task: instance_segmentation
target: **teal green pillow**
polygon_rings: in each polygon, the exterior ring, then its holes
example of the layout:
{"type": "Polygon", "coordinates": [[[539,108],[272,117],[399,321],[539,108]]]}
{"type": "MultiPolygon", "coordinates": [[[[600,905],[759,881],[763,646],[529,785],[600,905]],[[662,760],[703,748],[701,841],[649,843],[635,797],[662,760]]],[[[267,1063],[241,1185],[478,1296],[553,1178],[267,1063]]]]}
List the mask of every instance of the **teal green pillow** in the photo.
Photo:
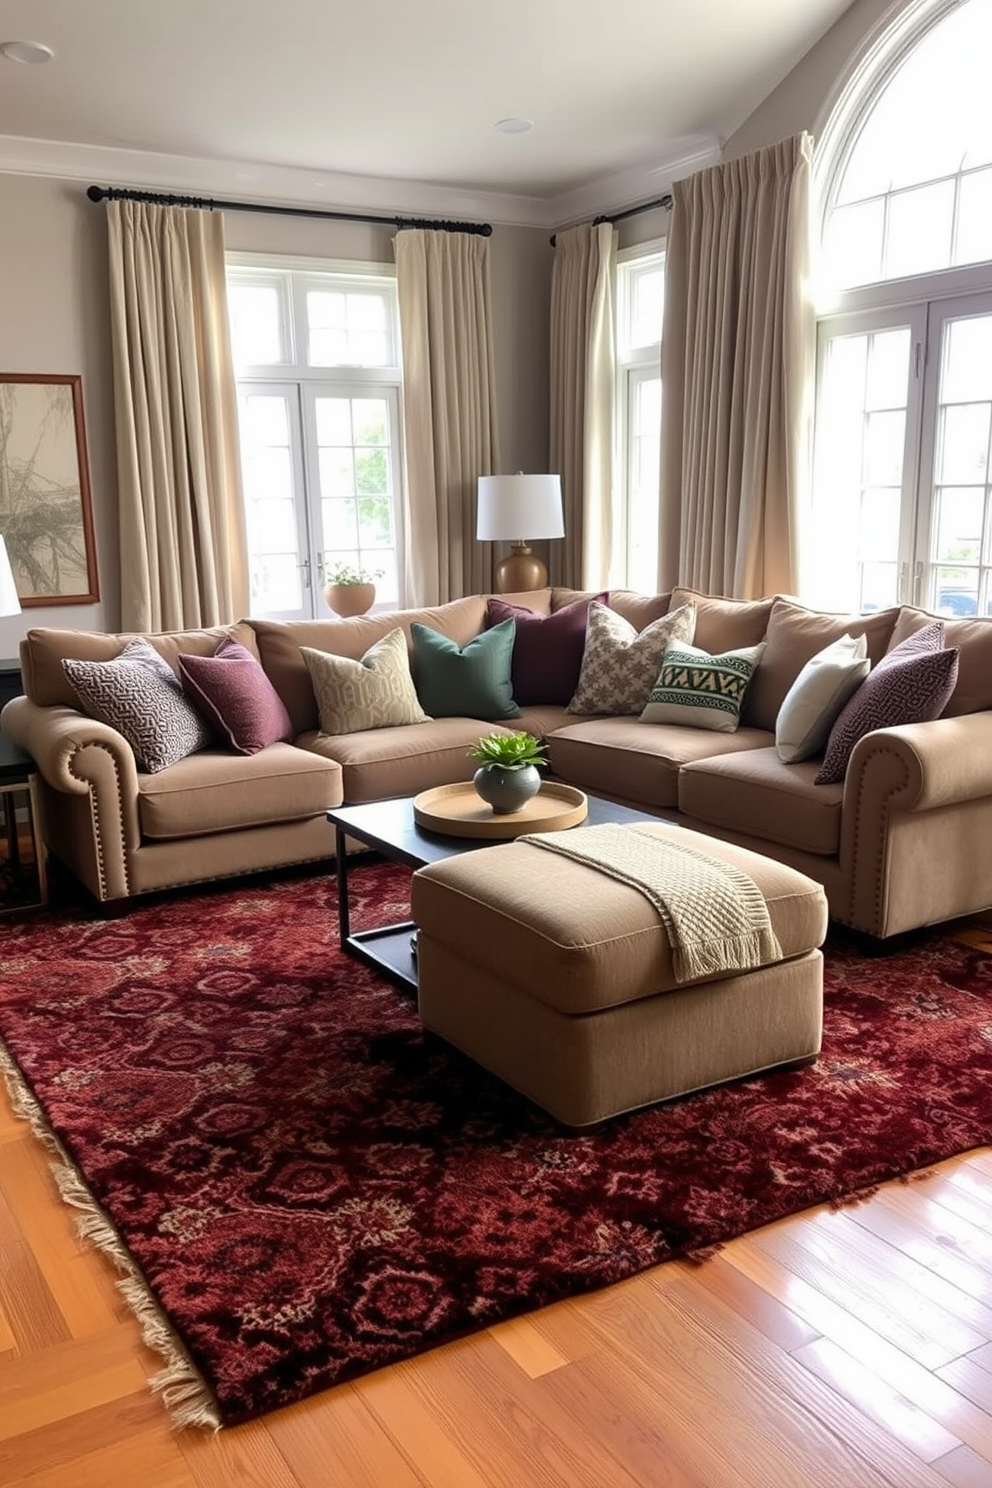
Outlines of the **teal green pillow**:
{"type": "Polygon", "coordinates": [[[457,716],[491,720],[520,717],[520,710],[512,698],[511,667],[516,623],[510,618],[481,633],[463,648],[434,629],[417,622],[411,624],[414,658],[415,685],[422,707],[433,717],[457,716]]]}

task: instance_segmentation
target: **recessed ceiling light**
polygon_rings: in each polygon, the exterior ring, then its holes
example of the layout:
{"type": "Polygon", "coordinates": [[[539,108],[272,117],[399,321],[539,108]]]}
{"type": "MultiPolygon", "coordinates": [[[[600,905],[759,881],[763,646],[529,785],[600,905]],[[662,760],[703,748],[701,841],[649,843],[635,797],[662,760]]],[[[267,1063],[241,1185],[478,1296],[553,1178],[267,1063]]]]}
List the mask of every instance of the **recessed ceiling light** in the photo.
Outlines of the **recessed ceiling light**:
{"type": "Polygon", "coordinates": [[[520,134],[530,131],[533,127],[532,121],[521,118],[511,117],[499,121],[494,125],[495,129],[506,134],[520,134]]]}
{"type": "Polygon", "coordinates": [[[22,41],[12,41],[0,44],[0,51],[8,59],[15,62],[32,65],[44,64],[52,60],[54,56],[54,50],[45,44],[37,41],[24,40],[22,41]]]}

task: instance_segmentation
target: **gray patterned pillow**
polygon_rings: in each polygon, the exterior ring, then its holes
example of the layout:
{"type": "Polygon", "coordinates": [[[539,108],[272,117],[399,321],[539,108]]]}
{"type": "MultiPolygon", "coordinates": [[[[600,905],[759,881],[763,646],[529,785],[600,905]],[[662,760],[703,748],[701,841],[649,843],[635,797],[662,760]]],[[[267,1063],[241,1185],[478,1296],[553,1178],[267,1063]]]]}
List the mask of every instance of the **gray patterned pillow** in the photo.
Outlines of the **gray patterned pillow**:
{"type": "Polygon", "coordinates": [[[606,605],[594,600],[589,605],[585,647],[577,690],[566,708],[569,713],[621,715],[639,714],[647,702],[670,639],[689,643],[694,635],[696,609],[693,603],[685,604],[654,621],[639,632],[624,618],[606,605]]]}
{"type": "Polygon", "coordinates": [[[431,721],[420,704],[411,675],[406,637],[398,626],[374,644],[359,661],[306,647],[300,648],[313,684],[322,732],[333,735],[431,721]]]}
{"type": "Polygon", "coordinates": [[[116,729],[131,745],[139,769],[153,774],[207,746],[214,739],[208,725],[183,694],[181,682],[167,662],[142,637],[130,640],[118,657],[106,662],[64,659],[62,666],[86,713],[116,729]]]}

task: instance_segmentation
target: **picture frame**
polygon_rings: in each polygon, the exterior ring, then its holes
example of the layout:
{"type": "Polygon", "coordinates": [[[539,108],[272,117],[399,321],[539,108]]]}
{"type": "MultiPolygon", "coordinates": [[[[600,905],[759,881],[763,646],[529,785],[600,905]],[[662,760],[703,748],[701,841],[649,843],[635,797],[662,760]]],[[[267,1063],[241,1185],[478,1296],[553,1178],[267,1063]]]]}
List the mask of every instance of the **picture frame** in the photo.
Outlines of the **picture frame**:
{"type": "Polygon", "coordinates": [[[81,375],[0,373],[0,523],[22,608],[92,603],[99,600],[99,593],[83,403],[81,375]]]}

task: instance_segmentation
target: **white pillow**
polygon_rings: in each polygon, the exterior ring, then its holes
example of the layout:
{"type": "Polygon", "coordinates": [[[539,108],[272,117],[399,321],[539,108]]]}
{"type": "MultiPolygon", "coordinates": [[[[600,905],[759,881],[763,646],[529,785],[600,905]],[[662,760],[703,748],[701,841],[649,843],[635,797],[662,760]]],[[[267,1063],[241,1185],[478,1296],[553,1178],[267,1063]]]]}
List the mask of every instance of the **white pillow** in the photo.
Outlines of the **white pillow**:
{"type": "Polygon", "coordinates": [[[865,635],[856,638],[845,634],[811,658],[801,670],[783,700],[776,722],[775,740],[778,753],[784,763],[798,762],[820,753],[825,746],[833,724],[847,702],[865,679],[870,669],[865,635]]]}

